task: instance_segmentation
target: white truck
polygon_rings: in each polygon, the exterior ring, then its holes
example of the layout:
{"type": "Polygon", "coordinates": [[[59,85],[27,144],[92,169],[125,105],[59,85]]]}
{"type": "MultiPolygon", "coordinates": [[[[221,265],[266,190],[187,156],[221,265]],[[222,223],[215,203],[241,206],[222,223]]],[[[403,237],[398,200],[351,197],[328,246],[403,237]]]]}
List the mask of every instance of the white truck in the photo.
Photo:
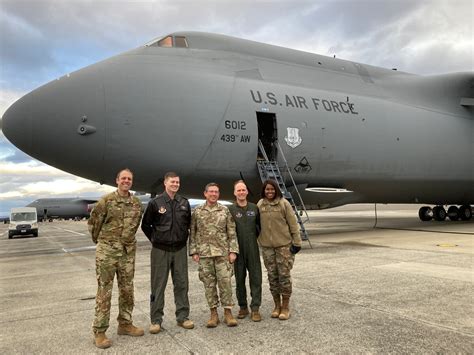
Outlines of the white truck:
{"type": "Polygon", "coordinates": [[[32,207],[23,207],[19,208],[12,208],[10,214],[10,222],[8,234],[9,239],[16,235],[32,235],[37,238],[38,234],[38,227],[37,212],[36,208],[32,207]]]}

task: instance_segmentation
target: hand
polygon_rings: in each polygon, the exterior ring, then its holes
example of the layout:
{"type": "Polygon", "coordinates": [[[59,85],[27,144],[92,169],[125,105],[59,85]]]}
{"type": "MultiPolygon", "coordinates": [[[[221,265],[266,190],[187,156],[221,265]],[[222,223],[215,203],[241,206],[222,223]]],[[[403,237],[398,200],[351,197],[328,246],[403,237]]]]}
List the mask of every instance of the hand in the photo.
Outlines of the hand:
{"type": "Polygon", "coordinates": [[[291,245],[289,249],[292,254],[297,254],[301,249],[301,247],[299,246],[291,245]]]}
{"type": "Polygon", "coordinates": [[[193,254],[192,257],[193,261],[198,262],[199,262],[200,259],[199,254],[193,254]]]}
{"type": "Polygon", "coordinates": [[[229,261],[232,265],[236,259],[237,256],[236,253],[232,252],[228,254],[229,261]]]}

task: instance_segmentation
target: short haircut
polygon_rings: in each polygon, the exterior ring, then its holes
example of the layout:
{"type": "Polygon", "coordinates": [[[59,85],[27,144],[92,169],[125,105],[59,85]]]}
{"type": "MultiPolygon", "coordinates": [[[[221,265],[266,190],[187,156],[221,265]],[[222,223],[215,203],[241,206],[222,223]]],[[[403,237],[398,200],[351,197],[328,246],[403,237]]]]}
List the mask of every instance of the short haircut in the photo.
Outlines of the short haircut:
{"type": "Polygon", "coordinates": [[[242,180],[239,180],[235,181],[233,185],[235,189],[235,186],[240,183],[244,184],[247,188],[247,186],[246,183],[242,180]]]}
{"type": "Polygon", "coordinates": [[[132,176],[133,178],[133,172],[128,168],[123,168],[125,169],[121,169],[117,174],[116,179],[118,179],[119,178],[121,173],[124,171],[125,171],[129,172],[132,176]]]}
{"type": "Polygon", "coordinates": [[[176,173],[171,171],[172,172],[167,172],[164,176],[164,181],[165,181],[170,178],[175,178],[180,176],[176,173]]]}
{"type": "Polygon", "coordinates": [[[282,198],[282,194],[280,189],[276,181],[272,180],[273,179],[268,179],[263,182],[261,193],[261,198],[265,198],[265,189],[267,185],[270,185],[274,187],[275,191],[275,198],[282,198]]]}
{"type": "Polygon", "coordinates": [[[209,188],[215,186],[219,189],[220,189],[218,184],[214,182],[210,182],[212,183],[208,183],[205,187],[205,192],[207,192],[209,188]]]}

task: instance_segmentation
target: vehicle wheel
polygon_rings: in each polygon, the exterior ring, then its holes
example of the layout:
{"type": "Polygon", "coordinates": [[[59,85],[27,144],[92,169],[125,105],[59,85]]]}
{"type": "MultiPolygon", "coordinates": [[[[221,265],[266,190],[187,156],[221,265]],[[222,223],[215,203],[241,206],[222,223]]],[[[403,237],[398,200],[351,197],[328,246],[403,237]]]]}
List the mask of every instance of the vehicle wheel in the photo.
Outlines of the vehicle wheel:
{"type": "Polygon", "coordinates": [[[426,206],[419,208],[419,216],[420,220],[425,221],[430,221],[433,217],[433,212],[431,208],[427,206],[426,206]]]}
{"type": "Polygon", "coordinates": [[[472,217],[472,213],[471,206],[469,205],[462,205],[459,209],[459,215],[462,221],[463,220],[470,220],[472,217]]]}
{"type": "Polygon", "coordinates": [[[433,209],[433,218],[437,221],[444,221],[446,218],[446,212],[443,206],[435,206],[433,209]]]}
{"type": "Polygon", "coordinates": [[[38,233],[33,233],[34,238],[35,237],[38,237],[38,233]]]}
{"type": "Polygon", "coordinates": [[[9,232],[8,237],[8,239],[12,239],[13,238],[13,234],[9,232]]]}
{"type": "Polygon", "coordinates": [[[457,206],[450,206],[448,209],[447,216],[448,214],[449,219],[453,221],[457,221],[460,218],[459,213],[459,208],[458,210],[457,206]]]}

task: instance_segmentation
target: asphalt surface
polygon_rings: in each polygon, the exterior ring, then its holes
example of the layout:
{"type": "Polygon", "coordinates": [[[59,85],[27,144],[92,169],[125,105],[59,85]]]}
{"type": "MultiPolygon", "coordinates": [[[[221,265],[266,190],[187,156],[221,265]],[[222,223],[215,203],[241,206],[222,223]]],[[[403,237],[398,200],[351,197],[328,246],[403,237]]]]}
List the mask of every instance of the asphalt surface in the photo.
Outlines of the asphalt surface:
{"type": "Polygon", "coordinates": [[[147,329],[144,337],[135,338],[116,335],[117,299],[118,291],[114,288],[110,327],[107,333],[114,345],[106,350],[96,349],[92,343],[91,325],[94,312],[94,298],[96,290],[94,246],[87,232],[86,222],[60,221],[40,223],[39,237],[18,237],[8,240],[7,225],[0,224],[0,353],[128,353],[144,354],[149,353],[319,353],[470,354],[474,353],[474,291],[473,286],[474,222],[420,222],[417,217],[417,207],[405,205],[378,206],[377,222],[373,206],[353,205],[326,211],[311,212],[308,227],[312,249],[307,241],[297,257],[293,271],[294,291],[290,304],[291,318],[287,321],[271,319],[272,301],[264,269],[262,321],[256,324],[249,319],[240,320],[236,328],[228,328],[222,322],[215,330],[204,327],[209,315],[202,284],[198,279],[196,264],[189,260],[191,318],[196,325],[194,330],[185,330],[175,324],[171,278],[167,289],[163,331],[155,336],[148,333],[149,320],[150,245],[142,233],[137,233],[138,249],[136,265],[134,323],[147,329]]]}

